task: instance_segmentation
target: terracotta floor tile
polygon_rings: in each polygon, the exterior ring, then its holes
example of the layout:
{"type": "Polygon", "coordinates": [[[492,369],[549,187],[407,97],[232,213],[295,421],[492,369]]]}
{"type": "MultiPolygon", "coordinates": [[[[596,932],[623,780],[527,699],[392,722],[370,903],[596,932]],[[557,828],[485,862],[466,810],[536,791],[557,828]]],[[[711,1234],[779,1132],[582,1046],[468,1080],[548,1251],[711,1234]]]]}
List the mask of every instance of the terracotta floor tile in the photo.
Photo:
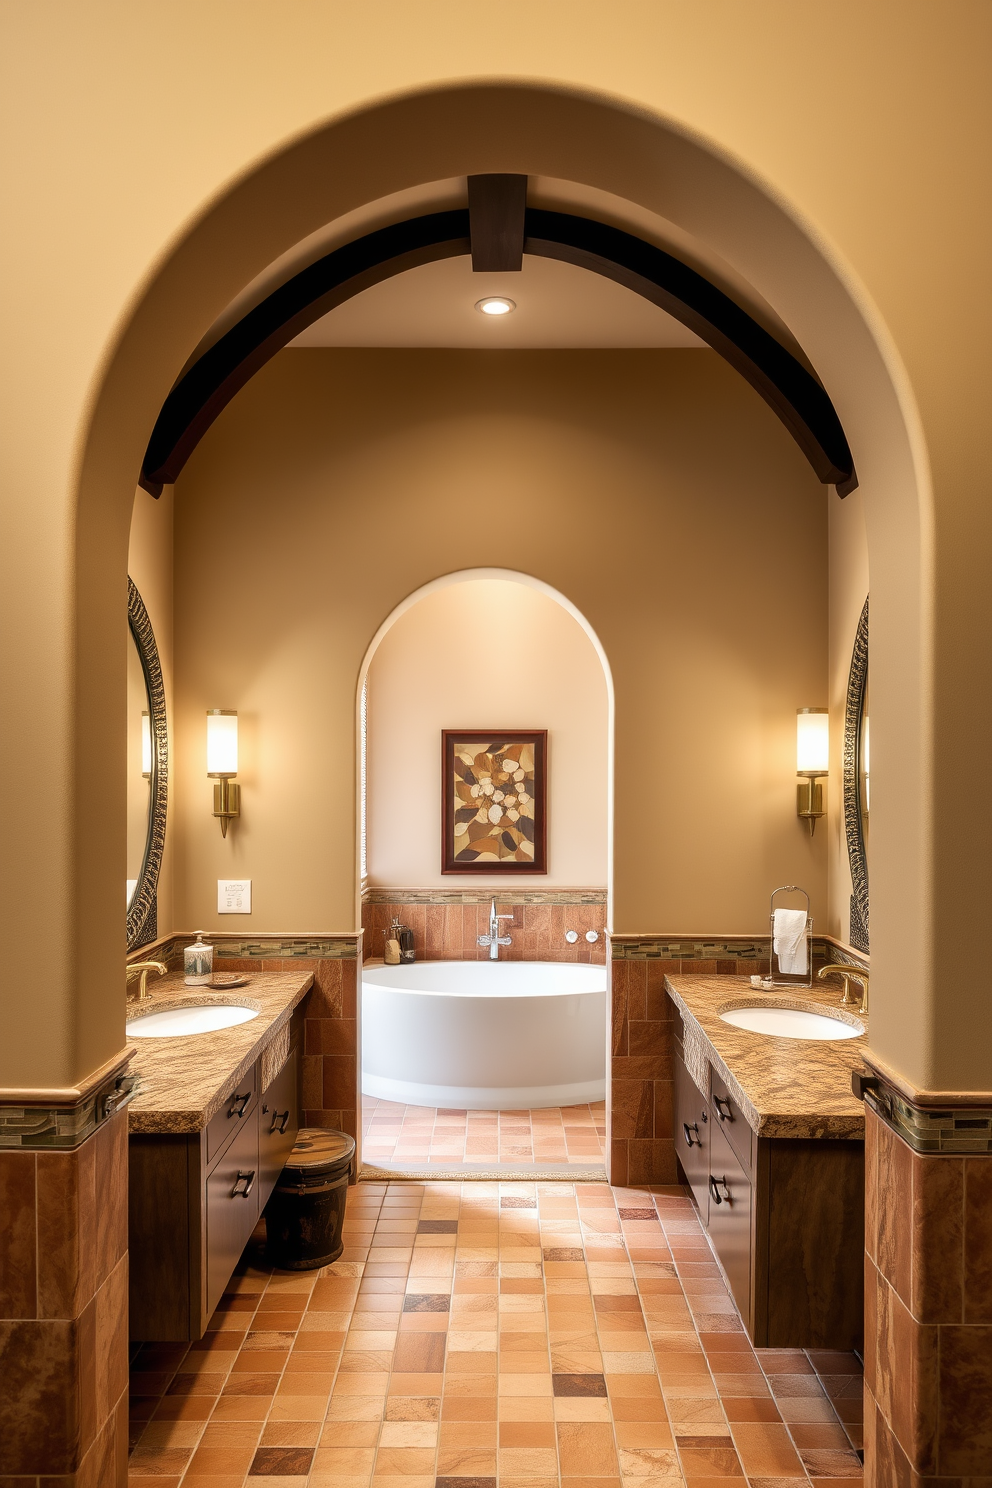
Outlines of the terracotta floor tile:
{"type": "MultiPolygon", "coordinates": [[[[860,1445],[862,1385],[856,1360],[830,1351],[752,1350],[694,1214],[680,1194],[592,1185],[440,1182],[363,1186],[349,1202],[345,1260],[322,1276],[238,1274],[200,1347],[143,1348],[134,1363],[135,1395],[133,1482],[164,1488],[193,1488],[436,1488],[497,1488],[526,1488],[578,1488],[679,1484],[680,1462],[688,1488],[744,1488],[743,1470],[755,1488],[848,1488],[862,1471],[842,1422],[860,1445]],[[668,1239],[644,1216],[658,1203],[668,1239]]],[[[549,1162],[552,1122],[588,1161],[590,1133],[575,1116],[516,1113],[485,1124],[420,1110],[378,1143],[411,1146],[431,1134],[435,1152],[500,1143],[504,1153],[526,1141],[549,1162]]]]}

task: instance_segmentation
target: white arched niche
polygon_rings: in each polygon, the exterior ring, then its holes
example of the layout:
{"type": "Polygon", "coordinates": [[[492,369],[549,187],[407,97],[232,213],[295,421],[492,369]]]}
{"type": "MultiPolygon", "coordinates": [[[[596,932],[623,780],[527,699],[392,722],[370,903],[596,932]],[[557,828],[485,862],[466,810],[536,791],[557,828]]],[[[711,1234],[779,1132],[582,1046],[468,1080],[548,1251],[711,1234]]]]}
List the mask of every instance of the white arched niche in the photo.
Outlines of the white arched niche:
{"type": "Polygon", "coordinates": [[[488,876],[440,874],[440,732],[442,728],[549,728],[549,873],[507,877],[507,886],[605,887],[608,925],[612,885],[614,689],[605,650],[588,620],[566,596],[531,574],[491,567],[457,571],[437,578],[408,595],[380,625],[364,657],[358,681],[358,767],[357,916],[360,923],[362,890],[367,887],[488,887],[488,876]]]}

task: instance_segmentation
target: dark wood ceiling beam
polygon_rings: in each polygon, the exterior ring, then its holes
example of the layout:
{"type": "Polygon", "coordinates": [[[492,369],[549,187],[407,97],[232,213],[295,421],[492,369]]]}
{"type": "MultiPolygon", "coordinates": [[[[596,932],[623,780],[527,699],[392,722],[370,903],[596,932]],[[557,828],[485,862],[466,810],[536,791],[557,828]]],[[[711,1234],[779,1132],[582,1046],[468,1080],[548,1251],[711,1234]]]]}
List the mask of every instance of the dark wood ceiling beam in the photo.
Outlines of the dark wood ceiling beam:
{"type": "Polygon", "coordinates": [[[787,427],[823,483],[835,484],[841,497],[858,488],[853,459],[842,425],[822,384],[793,355],[738,304],[699,273],[661,249],[619,229],[570,214],[528,208],[526,220],[525,252],[560,259],[613,279],[665,310],[722,355],[757,391],[787,427]]]}
{"type": "Polygon", "coordinates": [[[566,261],[614,280],[663,309],[692,330],[740,372],[778,416],[803,451],[820,480],[846,496],[858,483],[850,448],[828,394],[813,374],[740,306],[700,274],[661,249],[619,229],[586,218],[525,207],[526,177],[481,176],[470,178],[470,200],[482,190],[483,216],[472,216],[472,208],[431,214],[384,228],[329,253],[287,281],[235,324],[189,368],[170,392],[156,421],[143,464],[139,483],[154,496],[176,479],[200,439],[229,401],[272,356],[323,315],[361,291],[420,264],[471,253],[478,247],[486,267],[496,263],[505,270],[519,269],[521,252],[566,261]],[[512,182],[497,213],[495,182],[512,182]],[[504,204],[512,198],[514,218],[504,204]]]}
{"type": "Polygon", "coordinates": [[[468,177],[468,194],[472,267],[475,272],[496,271],[521,272],[524,246],[527,176],[516,174],[481,174],[468,177]]]}

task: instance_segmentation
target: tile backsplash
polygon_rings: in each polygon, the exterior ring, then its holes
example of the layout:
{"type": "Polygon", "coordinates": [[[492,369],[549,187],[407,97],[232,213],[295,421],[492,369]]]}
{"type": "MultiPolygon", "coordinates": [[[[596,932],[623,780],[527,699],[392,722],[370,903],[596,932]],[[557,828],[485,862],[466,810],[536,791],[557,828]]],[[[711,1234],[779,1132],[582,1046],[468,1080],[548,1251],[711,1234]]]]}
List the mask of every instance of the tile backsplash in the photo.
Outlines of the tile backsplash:
{"type": "Polygon", "coordinates": [[[500,948],[500,959],[592,963],[605,963],[606,889],[525,889],[501,886],[483,888],[443,889],[369,889],[363,897],[362,916],[365,959],[382,958],[385,934],[394,916],[412,929],[417,957],[424,960],[486,960],[489,949],[478,945],[478,937],[488,932],[490,902],[495,896],[498,913],[513,917],[502,922],[501,933],[511,936],[511,946],[500,948]],[[575,931],[579,938],[573,945],[564,938],[567,931],[575,931]],[[584,938],[589,930],[597,933],[598,939],[590,943],[584,938]]]}

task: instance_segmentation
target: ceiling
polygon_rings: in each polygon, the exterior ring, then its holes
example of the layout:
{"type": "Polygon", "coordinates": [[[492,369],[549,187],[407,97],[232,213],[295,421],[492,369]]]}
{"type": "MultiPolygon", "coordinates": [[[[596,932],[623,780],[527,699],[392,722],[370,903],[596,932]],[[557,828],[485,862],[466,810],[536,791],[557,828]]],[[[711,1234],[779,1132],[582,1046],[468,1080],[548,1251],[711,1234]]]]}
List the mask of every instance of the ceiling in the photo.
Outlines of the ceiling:
{"type": "Polygon", "coordinates": [[[289,344],[293,347],[563,348],[702,347],[706,344],[676,320],[639,295],[598,274],[555,260],[525,256],[521,273],[474,273],[468,255],[425,264],[371,287],[330,312],[289,344]],[[480,298],[497,295],[509,297],[517,304],[514,313],[500,317],[485,316],[474,308],[480,298]]]}

